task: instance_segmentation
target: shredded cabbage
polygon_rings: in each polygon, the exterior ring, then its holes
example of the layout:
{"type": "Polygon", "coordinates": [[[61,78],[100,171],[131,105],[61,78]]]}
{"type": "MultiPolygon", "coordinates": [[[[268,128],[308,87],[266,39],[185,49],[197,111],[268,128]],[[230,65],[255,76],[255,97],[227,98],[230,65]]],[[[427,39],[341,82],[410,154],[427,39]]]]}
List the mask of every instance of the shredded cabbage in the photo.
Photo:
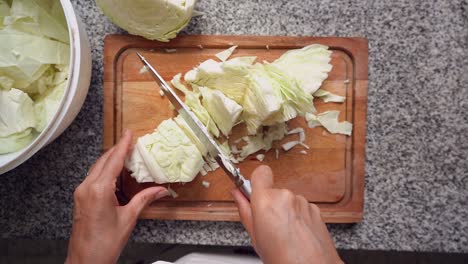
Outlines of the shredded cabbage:
{"type": "Polygon", "coordinates": [[[30,128],[27,129],[22,131],[14,134],[11,134],[5,137],[0,137],[0,154],[3,154],[13,152],[20,150],[28,145],[33,141],[36,135],[35,135],[34,131],[30,128]]]}
{"type": "Polygon", "coordinates": [[[8,3],[4,0],[0,0],[0,29],[3,28],[4,24],[3,23],[4,18],[10,14],[10,7],[8,3]]]}
{"type": "Polygon", "coordinates": [[[288,133],[286,123],[282,122],[284,123],[279,123],[275,125],[271,126],[268,127],[265,134],[264,139],[264,150],[268,151],[269,150],[271,149],[274,141],[283,139],[287,134],[288,133]]]}
{"type": "Polygon", "coordinates": [[[202,181],[202,186],[206,188],[209,188],[210,186],[210,182],[206,181],[202,181]]]}
{"type": "Polygon", "coordinates": [[[0,154],[16,151],[28,145],[45,127],[57,111],[64,93],[69,70],[68,68],[70,55],[69,36],[65,17],[60,2],[53,0],[12,0],[8,1],[0,0],[0,139],[1,143],[0,154]]]}
{"type": "Polygon", "coordinates": [[[241,153],[239,155],[240,159],[238,160],[244,160],[247,156],[265,148],[265,144],[263,139],[263,135],[264,134],[260,133],[258,135],[252,136],[246,138],[247,145],[246,145],[241,149],[241,153]]]}
{"type": "Polygon", "coordinates": [[[20,132],[29,128],[33,128],[36,125],[34,109],[34,103],[28,95],[20,90],[14,88],[8,91],[6,90],[0,90],[0,137],[3,137],[20,132]]]}
{"type": "Polygon", "coordinates": [[[36,116],[37,123],[35,127],[37,131],[41,132],[52,118],[57,111],[60,105],[61,99],[65,91],[66,85],[66,81],[63,82],[54,87],[47,90],[43,93],[36,97],[35,105],[34,105],[36,116]]]}
{"type": "Polygon", "coordinates": [[[345,101],[345,97],[334,94],[328,91],[322,90],[323,89],[319,89],[312,95],[315,97],[320,97],[325,103],[332,102],[343,102],[345,101]]]}
{"type": "Polygon", "coordinates": [[[203,100],[202,101],[204,107],[208,112],[216,124],[219,129],[225,136],[229,135],[233,127],[236,123],[242,111],[242,107],[233,100],[225,96],[222,92],[218,90],[214,90],[204,87],[199,87],[200,91],[202,95],[203,100]]]}
{"type": "Polygon", "coordinates": [[[213,134],[215,137],[219,137],[219,130],[214,121],[208,112],[206,108],[203,107],[199,99],[200,97],[200,93],[191,91],[184,85],[180,82],[181,74],[176,74],[173,78],[171,82],[173,86],[185,94],[185,103],[202,123],[208,128],[209,132],[213,134]]]}
{"type": "MultiPolygon", "coordinates": [[[[35,35],[59,41],[65,43],[69,43],[69,38],[66,21],[62,8],[59,1],[51,0],[13,0],[11,3],[10,12],[9,16],[5,16],[3,22],[5,27],[11,29],[28,33],[28,35],[35,35]]],[[[38,50],[32,50],[29,52],[35,52],[38,50]]]]}
{"type": "Polygon", "coordinates": [[[295,146],[300,144],[300,142],[298,141],[290,141],[284,144],[282,144],[282,147],[284,151],[288,151],[294,147],[295,146]]]}
{"type": "Polygon", "coordinates": [[[306,119],[308,123],[308,126],[312,128],[320,125],[326,128],[330,133],[335,134],[339,133],[340,134],[351,135],[352,129],[352,124],[347,121],[339,122],[338,119],[340,111],[325,111],[327,112],[320,113],[316,115],[310,113],[306,114],[306,119]]]}
{"type": "Polygon", "coordinates": [[[263,154],[257,154],[256,157],[257,160],[261,162],[263,162],[264,158],[265,160],[265,155],[263,154]]]}

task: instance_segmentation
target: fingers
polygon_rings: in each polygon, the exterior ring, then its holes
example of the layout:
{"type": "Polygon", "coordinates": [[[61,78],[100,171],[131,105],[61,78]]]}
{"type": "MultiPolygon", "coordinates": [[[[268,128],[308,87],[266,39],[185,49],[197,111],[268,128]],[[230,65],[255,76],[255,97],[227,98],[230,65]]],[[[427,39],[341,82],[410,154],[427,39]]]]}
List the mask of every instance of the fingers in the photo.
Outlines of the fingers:
{"type": "Polygon", "coordinates": [[[273,187],[273,175],[270,167],[265,165],[264,165],[257,167],[252,174],[251,180],[252,184],[252,187],[253,191],[257,190],[261,190],[268,189],[273,187]]]}
{"type": "Polygon", "coordinates": [[[105,163],[101,173],[104,180],[109,181],[115,181],[115,180],[122,170],[124,165],[124,161],[129,150],[131,146],[132,136],[131,132],[128,129],[115,147],[114,145],[114,150],[105,163]]]}
{"type": "Polygon", "coordinates": [[[127,216],[134,220],[138,218],[142,211],[153,202],[166,196],[170,194],[167,189],[158,185],[157,187],[146,188],[135,195],[128,204],[123,209],[127,212],[127,216]]]}
{"type": "Polygon", "coordinates": [[[239,211],[239,215],[242,223],[249,234],[252,239],[253,237],[253,226],[252,213],[249,201],[246,198],[242,192],[238,189],[232,189],[231,193],[237,206],[239,211]]]}
{"type": "Polygon", "coordinates": [[[86,178],[86,180],[91,181],[95,180],[101,173],[104,166],[108,159],[112,154],[114,150],[114,147],[112,147],[112,148],[105,152],[95,163],[90,169],[86,178]]]}

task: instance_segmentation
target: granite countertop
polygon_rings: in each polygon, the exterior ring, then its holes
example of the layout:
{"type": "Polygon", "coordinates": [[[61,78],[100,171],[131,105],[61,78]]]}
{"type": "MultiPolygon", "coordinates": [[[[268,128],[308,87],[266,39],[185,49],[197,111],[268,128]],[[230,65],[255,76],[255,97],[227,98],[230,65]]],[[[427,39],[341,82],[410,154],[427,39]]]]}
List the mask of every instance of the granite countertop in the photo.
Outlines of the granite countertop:
{"type": "MultiPolygon", "coordinates": [[[[362,36],[369,39],[369,94],[368,98],[365,215],[363,223],[355,225],[331,225],[330,230],[339,248],[352,248],[398,250],[468,252],[468,56],[468,3],[463,0],[442,1],[366,0],[353,1],[253,0],[228,1],[200,0],[196,7],[206,15],[193,19],[182,34],[228,34],[334,36],[362,36]]],[[[72,192],[83,179],[88,168],[100,154],[102,138],[102,64],[103,39],[106,34],[123,32],[105,18],[91,0],[74,0],[73,3],[87,28],[93,52],[93,68],[92,83],[85,103],[75,122],[60,137],[21,166],[0,177],[0,233],[2,238],[16,238],[66,239],[70,235],[72,216],[72,192]]],[[[240,223],[177,221],[146,221],[139,221],[131,239],[135,241],[229,245],[248,245],[249,238],[240,223]]]]}

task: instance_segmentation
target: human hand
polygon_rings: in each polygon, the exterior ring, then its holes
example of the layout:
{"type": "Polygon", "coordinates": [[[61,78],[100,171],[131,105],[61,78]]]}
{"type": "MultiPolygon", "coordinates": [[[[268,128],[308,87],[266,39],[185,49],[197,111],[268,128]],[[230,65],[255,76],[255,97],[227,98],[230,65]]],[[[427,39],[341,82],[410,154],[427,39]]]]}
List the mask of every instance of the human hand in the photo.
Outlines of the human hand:
{"type": "Polygon", "coordinates": [[[289,190],[273,189],[273,177],[271,169],[267,166],[259,166],[252,174],[252,193],[250,203],[238,189],[233,190],[232,194],[238,208],[241,221],[251,238],[254,247],[265,264],[290,263],[300,264],[305,263],[343,263],[339,257],[328,231],[320,215],[320,209],[314,204],[310,204],[303,196],[295,195],[289,190]]]}
{"type": "Polygon", "coordinates": [[[116,180],[124,165],[124,160],[130,148],[132,136],[130,131],[126,131],[119,143],[101,156],[91,168],[87,177],[76,189],[74,195],[74,219],[66,263],[115,263],[135,226],[138,217],[144,208],[154,201],[168,195],[168,191],[163,187],[154,187],[148,188],[136,194],[126,206],[120,206],[115,195],[116,187],[116,180]]]}

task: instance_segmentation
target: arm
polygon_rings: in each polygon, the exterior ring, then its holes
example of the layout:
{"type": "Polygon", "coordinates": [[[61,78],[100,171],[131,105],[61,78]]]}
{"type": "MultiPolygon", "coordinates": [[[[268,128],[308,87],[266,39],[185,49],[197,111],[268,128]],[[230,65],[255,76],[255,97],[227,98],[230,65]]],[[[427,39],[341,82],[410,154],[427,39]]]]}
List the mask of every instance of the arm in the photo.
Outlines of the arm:
{"type": "Polygon", "coordinates": [[[84,181],[76,189],[74,195],[74,206],[72,235],[70,239],[66,263],[115,263],[135,226],[138,217],[144,208],[154,201],[168,195],[167,189],[161,187],[154,187],[148,188],[135,195],[131,201],[125,206],[119,206],[115,193],[116,189],[116,180],[123,167],[125,158],[130,148],[132,136],[128,130],[119,143],[108,151],[93,165],[84,181]]]}
{"type": "Polygon", "coordinates": [[[303,196],[295,195],[289,190],[273,189],[273,177],[271,169],[267,166],[261,166],[252,173],[252,194],[250,203],[237,189],[233,190],[234,199],[238,207],[241,221],[249,234],[253,245],[260,257],[266,264],[293,263],[343,263],[338,255],[333,242],[320,215],[320,209],[315,205],[308,202],[303,196]]]}

